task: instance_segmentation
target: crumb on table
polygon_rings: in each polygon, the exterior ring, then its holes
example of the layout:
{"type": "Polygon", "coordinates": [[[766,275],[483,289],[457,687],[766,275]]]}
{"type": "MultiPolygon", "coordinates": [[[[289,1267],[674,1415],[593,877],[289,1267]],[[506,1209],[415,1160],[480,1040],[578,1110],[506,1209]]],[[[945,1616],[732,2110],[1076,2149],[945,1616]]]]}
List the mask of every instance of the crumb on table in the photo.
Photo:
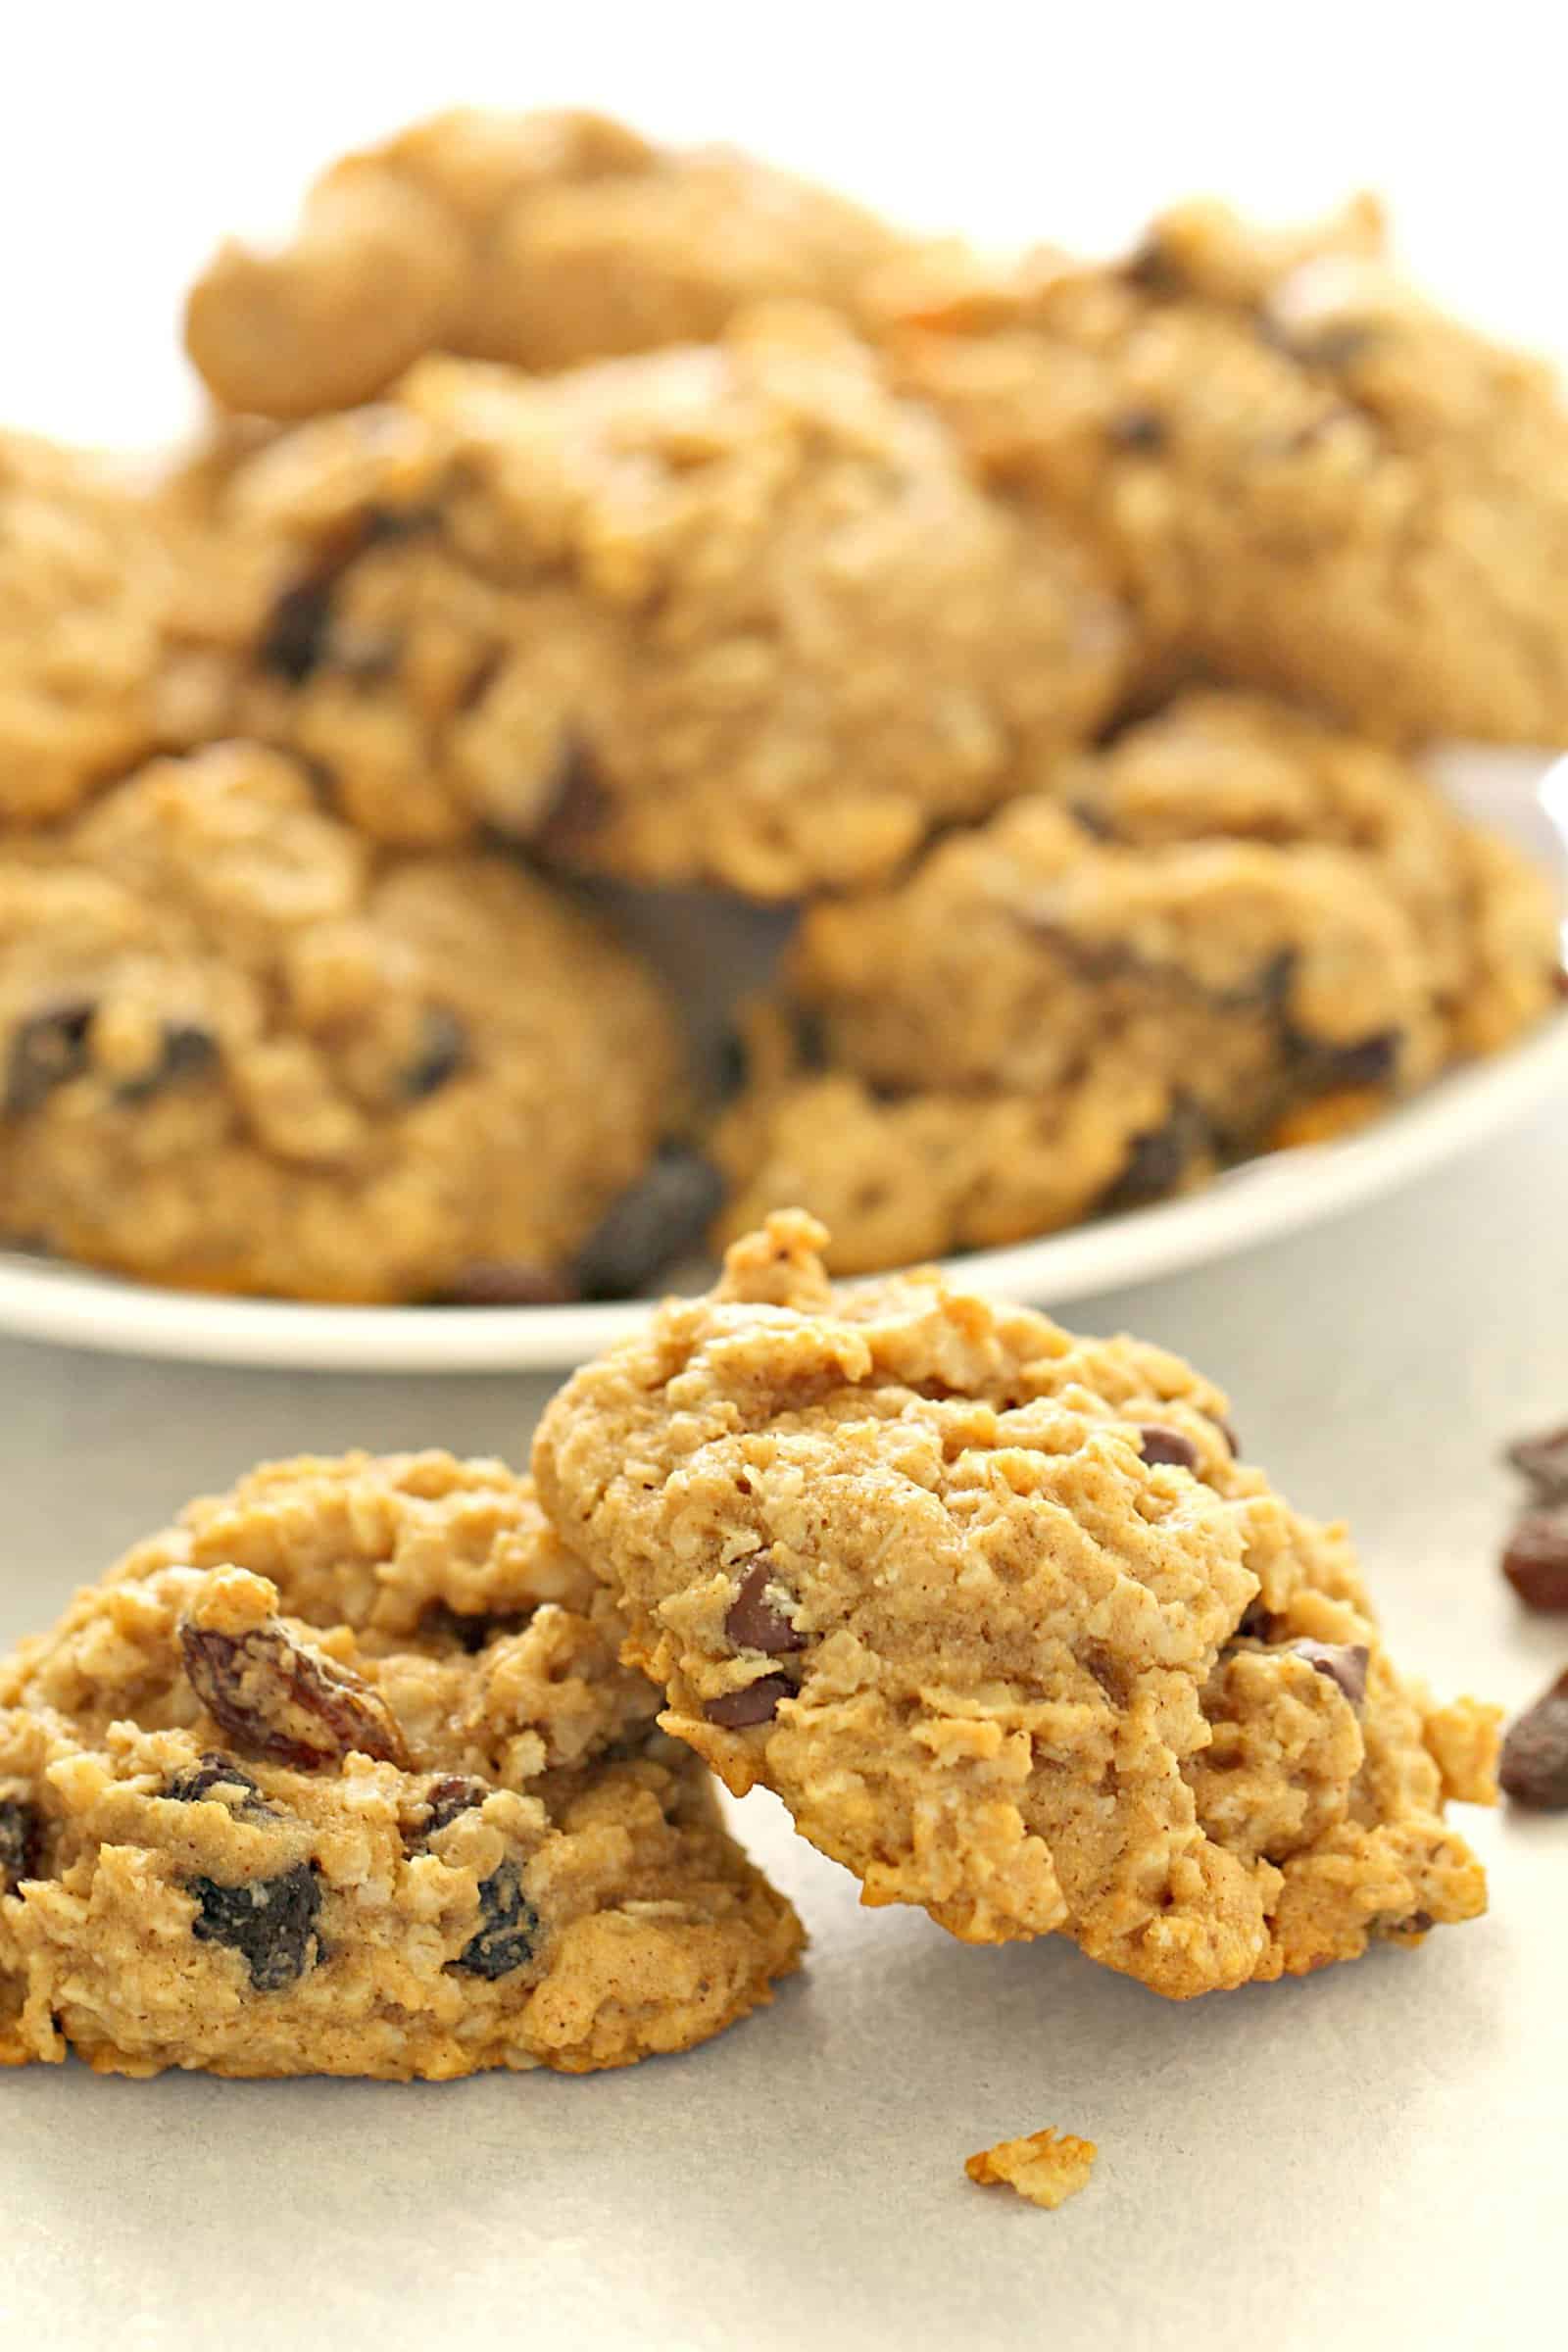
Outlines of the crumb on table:
{"type": "Polygon", "coordinates": [[[1008,2184],[1021,2196],[1047,2209],[1054,2209],[1087,2185],[1097,2153],[1096,2143],[1046,2128],[1028,2136],[1003,2141],[966,2159],[964,2170],[970,2179],[981,2185],[1008,2184]]]}

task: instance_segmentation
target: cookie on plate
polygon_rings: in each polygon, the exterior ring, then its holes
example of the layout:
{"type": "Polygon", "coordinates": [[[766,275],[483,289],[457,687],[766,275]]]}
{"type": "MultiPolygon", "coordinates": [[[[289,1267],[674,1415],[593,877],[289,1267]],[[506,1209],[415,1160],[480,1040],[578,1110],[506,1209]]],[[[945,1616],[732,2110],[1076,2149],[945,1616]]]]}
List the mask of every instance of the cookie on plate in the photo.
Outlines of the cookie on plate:
{"type": "Polygon", "coordinates": [[[299,1460],[260,1467],[227,1495],[201,1499],[74,1598],[55,1628],[0,1662],[0,2063],[79,2055],[100,2071],[452,2078],[495,2066],[582,2072],[692,2046],[770,1997],[770,1982],[796,1968],[804,1939],[795,1917],[724,1833],[707,1771],[655,1725],[659,1692],[615,1657],[619,1628],[604,1594],[550,1536],[528,1488],[497,1463],[428,1454],[299,1460]]]}
{"type": "Polygon", "coordinates": [[[1248,1151],[1329,1139],[1364,1123],[1452,1059],[1503,1047],[1548,1010],[1560,953],[1550,887],[1507,843],[1461,818],[1417,768],[1385,748],[1263,697],[1201,692],[1052,772],[1049,793],[1015,801],[977,832],[950,835],[893,888],[809,909],[787,971],[790,1000],[750,1022],[742,1091],[719,1122],[713,1150],[733,1182],[723,1232],[738,1235],[771,1208],[802,1202],[831,1224],[835,1269],[856,1272],[1032,1235],[1195,1186],[1248,1151]]]}
{"type": "Polygon", "coordinates": [[[372,399],[421,354],[437,349],[539,370],[715,335],[746,302],[783,295],[851,308],[866,272],[900,248],[894,232],[850,201],[728,150],[661,151],[621,124],[586,112],[518,115],[460,109],[414,124],[378,148],[342,159],[314,184],[296,236],[275,253],[226,242],[193,288],[186,311],[186,349],[217,400],[235,411],[291,418],[372,399]]]}
{"type": "MultiPolygon", "coordinates": [[[[1040,535],[974,487],[939,420],[889,394],[868,352],[828,315],[790,305],[748,318],[720,345],[683,347],[537,380],[476,363],[426,360],[383,406],[299,427],[235,467],[213,501],[213,561],[255,584],[258,547],[271,551],[270,581],[239,645],[230,724],[296,748],[319,766],[344,813],[376,838],[416,847],[492,829],[564,862],[649,884],[710,883],[766,900],[887,874],[937,825],[983,814],[1103,719],[1117,689],[1123,636],[1113,608],[1067,544],[1040,535]]],[[[227,627],[234,599],[214,603],[227,627]]]]}
{"type": "Polygon", "coordinates": [[[318,807],[309,779],[290,758],[233,742],[145,767],[57,835],[13,837],[0,855],[0,1233],[111,1270],[175,1286],[338,1300],[411,1299],[462,1290],[477,1266],[493,1297],[497,1261],[510,1268],[514,1294],[558,1294],[595,1222],[649,1168],[676,1095],[680,1058],[673,1016],[653,975],[594,918],[513,862],[497,857],[388,858],[318,807]]]}
{"type": "Polygon", "coordinates": [[[1368,198],[1306,233],[1265,234],[1218,204],[1193,203],[1158,220],[1129,263],[1094,270],[1048,251],[1002,278],[955,255],[893,269],[882,293],[904,380],[939,403],[989,475],[1035,496],[1051,517],[1071,516],[1114,565],[1161,658],[1321,700],[1377,733],[1547,743],[1568,741],[1568,413],[1550,369],[1469,329],[1424,302],[1391,269],[1380,208],[1368,198]]]}
{"type": "Polygon", "coordinates": [[[868,1903],[911,1902],[971,1942],[1066,1933],[1090,1955],[1176,1998],[1356,1957],[1375,1938],[1406,1945],[1485,1908],[1482,1867],[1443,1818],[1446,1796],[1490,1800],[1496,1715],[1466,1700],[1442,1709],[1397,1674],[1382,1643],[1346,1532],[1306,1521],[1237,1458],[1224,1396],[1177,1358],[1132,1340],[1078,1340],[1041,1315],[965,1297],[930,1269],[835,1294],[822,1269],[822,1229],[792,1212],[736,1246],[710,1298],[665,1304],[650,1328],[581,1371],[547,1410],[534,1450],[539,1498],[562,1540],[609,1585],[631,1629],[624,1653],[667,1690],[665,1722],[740,1793],[759,1782],[778,1791],[805,1837],[859,1877],[868,1903]]]}

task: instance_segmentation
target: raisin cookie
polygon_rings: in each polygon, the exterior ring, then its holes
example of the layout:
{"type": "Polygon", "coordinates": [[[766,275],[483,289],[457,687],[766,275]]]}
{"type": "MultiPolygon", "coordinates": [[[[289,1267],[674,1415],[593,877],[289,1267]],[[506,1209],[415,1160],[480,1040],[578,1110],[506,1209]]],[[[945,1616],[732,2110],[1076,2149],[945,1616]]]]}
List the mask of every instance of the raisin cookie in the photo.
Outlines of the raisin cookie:
{"type": "Polygon", "coordinates": [[[1162,660],[1209,664],[1228,677],[1318,698],[1376,732],[1552,743],[1568,740],[1568,416],[1551,370],[1470,330],[1424,303],[1391,270],[1379,208],[1368,199],[1307,233],[1265,235],[1218,204],[1195,203],[1161,219],[1125,266],[1092,270],[1047,252],[1001,280],[953,256],[894,268],[882,292],[904,379],[942,406],[985,470],[1083,528],[1115,565],[1162,660]]]}
{"type": "MultiPolygon", "coordinates": [[[[868,353],[828,316],[797,306],[749,317],[721,345],[674,349],[537,381],[473,362],[426,360],[383,406],[301,426],[235,466],[214,498],[213,561],[254,590],[258,548],[271,551],[270,584],[239,646],[230,725],[296,748],[318,765],[346,815],[375,837],[407,846],[455,841],[486,826],[564,862],[650,884],[710,882],[763,900],[890,873],[937,824],[983,814],[1102,721],[1118,687],[1122,635],[1114,610],[1065,544],[1047,540],[972,486],[939,420],[889,395],[868,353]]],[[[226,626],[236,606],[231,591],[214,599],[226,626]]]]}
{"type": "Polygon", "coordinates": [[[72,2048],[101,2071],[450,2078],[496,2066],[582,2072],[691,2046],[770,1998],[769,1982],[794,1970],[804,1941],[797,1920],[723,1832],[708,1773],[654,1723],[660,1694],[615,1657],[619,1629],[605,1595],[550,1536],[528,1487],[498,1463],[426,1455],[299,1460],[258,1468],[228,1495],[201,1499],[74,1599],[55,1628],[0,1663],[0,2061],[60,2060],[72,2048]]]}
{"type": "Polygon", "coordinates": [[[183,1287],[372,1301],[460,1292],[475,1265],[558,1285],[597,1220],[649,1167],[678,1086],[679,1052],[672,1015],[653,976],[593,918],[513,862],[494,857],[387,858],[318,808],[301,768],[281,754],[234,742],[151,765],[105,796],[61,835],[12,839],[0,858],[0,1232],[111,1270],[183,1287]]]}
{"type": "Polygon", "coordinates": [[[1222,1163],[1253,1150],[1327,1139],[1363,1123],[1450,1060],[1503,1047],[1548,1009],[1560,956],[1551,889],[1506,843],[1464,821],[1412,765],[1380,747],[1264,698],[1196,693],[1054,773],[1050,795],[1017,800],[977,833],[950,836],[893,889],[810,909],[788,967],[791,1000],[749,1022],[743,1088],[718,1124],[712,1150],[733,1183],[722,1233],[740,1234],[770,1208],[802,1202],[831,1224],[835,1270],[853,1272],[1010,1241],[1201,1184],[1222,1163]]]}
{"type": "Polygon", "coordinates": [[[868,1903],[914,1902],[961,1938],[985,1942],[1063,1932],[1092,1956],[1175,1998],[1308,1970],[1481,1913],[1483,1870],[1442,1817],[1446,1796],[1490,1800],[1496,1719],[1468,1700],[1440,1709],[1396,1673],[1382,1644],[1345,1531],[1305,1521],[1236,1458],[1224,1396],[1173,1356],[1131,1340],[1077,1340],[1042,1316],[955,1293],[931,1269],[836,1294],[823,1273],[820,1227],[793,1212],[737,1246],[712,1296],[662,1307],[651,1328],[580,1372],[546,1412],[534,1450],[539,1496],[560,1537],[609,1585],[631,1629],[624,1654],[667,1690],[665,1723],[741,1793],[759,1782],[779,1792],[806,1838],[859,1876],[868,1903]]]}
{"type": "Polygon", "coordinates": [[[725,150],[663,153],[621,124],[585,112],[513,116],[462,109],[414,124],[379,148],[341,160],[313,186],[295,240],[274,254],[226,243],[192,290],[186,312],[186,349],[217,400],[234,411],[293,418],[372,399],[423,352],[440,350],[539,370],[716,335],[736,310],[757,298],[799,297],[850,308],[866,273],[900,248],[894,232],[850,201],[725,150]]]}

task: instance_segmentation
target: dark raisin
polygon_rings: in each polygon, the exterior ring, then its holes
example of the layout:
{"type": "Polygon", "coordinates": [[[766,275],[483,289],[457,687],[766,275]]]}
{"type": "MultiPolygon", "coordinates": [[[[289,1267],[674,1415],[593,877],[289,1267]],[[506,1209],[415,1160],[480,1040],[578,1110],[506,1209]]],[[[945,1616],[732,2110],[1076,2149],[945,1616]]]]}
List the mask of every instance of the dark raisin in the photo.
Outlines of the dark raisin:
{"type": "Polygon", "coordinates": [[[198,1875],[186,1883],[200,1909],[191,1930],[198,1940],[217,1942],[240,1952],[248,1964],[253,1988],[259,1991],[280,1991],[303,1976],[322,1955],[317,1924],[321,1901],[315,1864],[300,1863],[272,1878],[226,1886],[198,1875]]]}
{"type": "Polygon", "coordinates": [[[510,1861],[503,1864],[478,1886],[481,1925],[455,1961],[449,1964],[453,1970],[494,1981],[532,1961],[541,1925],[539,1915],[522,1893],[519,1865],[510,1861]]]}
{"type": "Polygon", "coordinates": [[[468,1056],[467,1033],[459,1018],[445,1007],[431,1006],[422,1015],[418,1045],[414,1056],[400,1075],[401,1092],[410,1100],[420,1100],[438,1091],[463,1068],[468,1056]]]}
{"type": "Polygon", "coordinates": [[[470,1655],[476,1654],[491,1642],[520,1631],[528,1622],[528,1612],[460,1612],[444,1601],[435,1601],[427,1605],[420,1614],[419,1632],[428,1638],[453,1642],[470,1655]]]}
{"type": "Polygon", "coordinates": [[[7,1115],[18,1116],[36,1110],[56,1088],[84,1072],[88,1061],[88,1034],[97,1007],[94,999],[73,995],[47,1003],[19,1024],[13,1035],[6,1070],[4,1105],[7,1115]]]}
{"type": "Polygon", "coordinates": [[[530,1306],[572,1302],[581,1296],[573,1279],[563,1270],[511,1260],[474,1260],[467,1265],[441,1295],[441,1303],[467,1306],[530,1306]]]}
{"type": "Polygon", "coordinates": [[[1517,1802],[1533,1809],[1553,1810],[1568,1808],[1568,1672],[1564,1672],[1510,1728],[1502,1745],[1499,1778],[1503,1789],[1517,1802]]]}
{"type": "Polygon", "coordinates": [[[1568,1425],[1519,1440],[1507,1448],[1506,1460],[1527,1479],[1542,1501],[1568,1500],[1568,1425]]]}
{"type": "Polygon", "coordinates": [[[42,1820],[37,1808],[27,1800],[18,1797],[0,1797],[0,1892],[11,1893],[23,1881],[37,1877],[42,1845],[42,1820]]]}
{"type": "Polygon", "coordinates": [[[1149,1204],[1175,1192],[1197,1157],[1209,1148],[1211,1139],[1206,1121],[1197,1107],[1183,1097],[1174,1103],[1169,1116],[1161,1126],[1135,1137],[1121,1174],[1103,1197],[1102,1206],[1112,1212],[1149,1204]]]}
{"type": "Polygon", "coordinates": [[[796,1696],[795,1687],[783,1676],[764,1676],[743,1688],[720,1695],[704,1705],[706,1720],[721,1728],[738,1730],[772,1721],[782,1700],[796,1696]]]}
{"type": "Polygon", "coordinates": [[[770,1571],[762,1560],[750,1567],[740,1581],[736,1598],[729,1608],[724,1621],[726,1635],[737,1649],[756,1649],[772,1655],[804,1648],[808,1639],[766,1596],[770,1571]]]}
{"type": "Polygon", "coordinates": [[[1132,283],[1147,292],[1167,295],[1179,292],[1186,285],[1185,274],[1167,246],[1156,233],[1150,233],[1136,249],[1123,266],[1123,274],[1132,283]]]}
{"type": "Polygon", "coordinates": [[[164,1020],[158,1059],[148,1071],[117,1088],[121,1101],[129,1102],[145,1100],[172,1086],[209,1074],[218,1058],[218,1042],[212,1032],[194,1020],[172,1018],[164,1020]]]}
{"type": "Polygon", "coordinates": [[[1110,417],[1106,428],[1108,437],[1115,446],[1129,452],[1155,453],[1165,446],[1169,436],[1168,422],[1157,411],[1145,407],[1134,407],[1110,417]]]}
{"type": "Polygon", "coordinates": [[[207,1752],[198,1763],[174,1777],[163,1793],[170,1799],[180,1802],[220,1801],[231,1791],[237,1798],[238,1810],[270,1810],[255,1780],[231,1758],[217,1752],[207,1752]]]}
{"type": "Polygon", "coordinates": [[[1215,1419],[1215,1425],[1224,1440],[1233,1458],[1239,1457],[1242,1450],[1241,1443],[1233,1424],[1227,1419],[1215,1419]]]}
{"type": "Polygon", "coordinates": [[[1369,1087],[1385,1084],[1396,1074],[1403,1042],[1403,1033],[1396,1028],[1378,1032],[1347,1046],[1318,1047],[1312,1055],[1324,1084],[1348,1087],[1369,1087]]]}
{"type": "Polygon", "coordinates": [[[750,1054],[744,1035],[739,1029],[732,1027],[724,1032],[715,1050],[713,1066],[715,1091],[720,1101],[730,1102],[744,1091],[750,1075],[750,1054]]]}
{"type": "Polygon", "coordinates": [[[568,856],[601,829],[613,810],[613,802],[601,783],[590,749],[579,735],[569,733],[561,746],[542,814],[531,835],[543,855],[568,856]]]}
{"type": "Polygon", "coordinates": [[[338,566],[325,572],[316,571],[301,578],[282,591],[273,604],[257,650],[259,666],[297,687],[305,682],[324,659],[331,620],[332,600],[338,566]]]}
{"type": "Polygon", "coordinates": [[[693,1150],[666,1145],[640,1180],[613,1203],[580,1250],[574,1271],[583,1298],[601,1299],[631,1297],[680,1255],[700,1245],[723,1199],[723,1182],[714,1168],[693,1150]]]}
{"type": "Polygon", "coordinates": [[[1503,1572],[1519,1596],[1530,1607],[1544,1611],[1568,1610],[1568,1498],[1524,1512],[1515,1524],[1502,1556],[1503,1572]]]}
{"type": "Polygon", "coordinates": [[[1317,1672],[1335,1684],[1354,1710],[1359,1711],[1364,1701],[1370,1651],[1362,1644],[1327,1644],[1304,1637],[1288,1645],[1317,1672]]]}
{"type": "Polygon", "coordinates": [[[490,1792],[488,1785],[470,1775],[449,1775],[434,1781],[424,1793],[429,1813],[423,1827],[423,1836],[429,1837],[445,1829],[462,1814],[477,1807],[490,1792]]]}
{"type": "Polygon", "coordinates": [[[1152,1465],[1178,1466],[1196,1473],[1200,1458],[1198,1447],[1185,1434],[1163,1425],[1148,1425],[1140,1428],[1139,1435],[1143,1458],[1152,1465]]]}
{"type": "Polygon", "coordinates": [[[401,1764],[406,1761],[402,1735],[384,1699],[359,1676],[290,1634],[277,1618],[237,1637],[199,1626],[187,1617],[178,1626],[185,1672],[198,1697],[226,1734],[250,1751],[301,1769],[314,1769],[356,1750],[376,1759],[401,1764]]]}
{"type": "Polygon", "coordinates": [[[1235,1639],[1250,1639],[1268,1642],[1273,1619],[1260,1594],[1256,1594],[1247,1605],[1235,1630],[1235,1639]]]}

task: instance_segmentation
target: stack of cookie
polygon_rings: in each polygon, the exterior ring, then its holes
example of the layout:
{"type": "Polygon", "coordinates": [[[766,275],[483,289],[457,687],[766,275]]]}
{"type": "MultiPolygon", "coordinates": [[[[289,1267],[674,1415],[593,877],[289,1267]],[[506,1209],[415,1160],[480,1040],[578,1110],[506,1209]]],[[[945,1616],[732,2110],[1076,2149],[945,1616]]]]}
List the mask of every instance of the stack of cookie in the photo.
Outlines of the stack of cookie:
{"type": "Polygon", "coordinates": [[[1501,841],[1457,817],[1410,760],[1424,739],[1568,742],[1568,416],[1544,372],[1425,308],[1391,276],[1369,206],[1307,237],[1263,237],[1214,207],[1173,215],[1128,262],[1095,269],[1045,253],[999,273],[957,247],[914,245],[852,205],[733,155],[665,153],[595,116],[431,121],[327,173],[284,252],[224,247],[190,296],[187,340],[222,420],[157,490],[136,492],[32,444],[0,446],[0,1234],[159,1283],[332,1299],[528,1300],[642,1290],[683,1252],[798,1203],[825,1216],[836,1270],[868,1270],[1031,1235],[1194,1186],[1238,1155],[1345,1132],[1458,1059],[1501,1048],[1546,1012],[1559,959],[1550,893],[1501,841]],[[681,1004],[594,905],[609,884],[804,905],[778,977],[741,1022],[726,1094],[689,1066],[681,1004]]]}

